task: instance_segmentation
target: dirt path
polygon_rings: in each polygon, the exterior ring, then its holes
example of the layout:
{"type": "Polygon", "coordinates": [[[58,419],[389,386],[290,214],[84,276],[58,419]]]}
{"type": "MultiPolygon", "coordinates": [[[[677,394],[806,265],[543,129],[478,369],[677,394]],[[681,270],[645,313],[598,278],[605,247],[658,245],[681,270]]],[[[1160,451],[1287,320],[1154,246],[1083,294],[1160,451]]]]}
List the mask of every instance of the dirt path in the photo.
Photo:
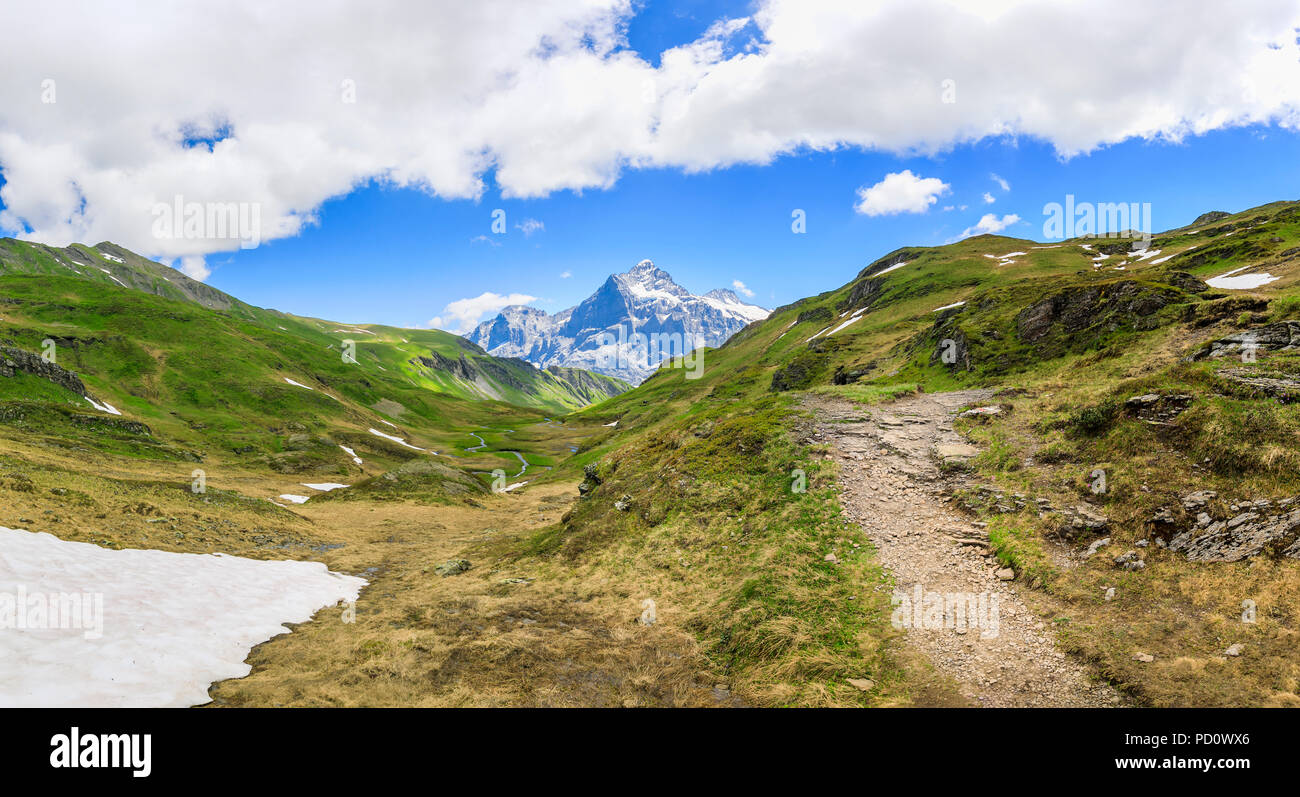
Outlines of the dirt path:
{"type": "Polygon", "coordinates": [[[953,430],[952,420],[959,407],[988,399],[988,390],[920,395],[867,409],[839,399],[809,395],[804,404],[816,415],[814,440],[830,445],[840,466],[842,501],[849,519],[859,524],[878,551],[878,560],[893,574],[897,589],[913,598],[919,585],[923,596],[959,593],[986,601],[979,627],[935,627],[936,622],[906,621],[908,643],[926,656],[938,671],[960,682],[963,693],[978,705],[992,707],[1068,706],[1095,707],[1119,705],[1120,695],[1112,686],[1092,680],[1084,667],[1057,649],[1047,626],[1020,600],[1018,587],[997,577],[998,566],[983,546],[953,542],[952,537],[988,539],[985,532],[943,501],[950,488],[937,463],[941,456],[964,458],[977,453],[953,430]]]}

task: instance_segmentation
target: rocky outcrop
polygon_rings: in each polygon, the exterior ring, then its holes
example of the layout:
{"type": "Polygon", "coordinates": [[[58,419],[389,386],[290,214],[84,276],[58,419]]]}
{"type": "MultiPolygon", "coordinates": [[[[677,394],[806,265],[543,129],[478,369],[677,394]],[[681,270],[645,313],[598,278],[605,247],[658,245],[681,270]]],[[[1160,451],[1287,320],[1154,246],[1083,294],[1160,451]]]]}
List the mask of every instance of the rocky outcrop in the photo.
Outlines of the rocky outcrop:
{"type": "Polygon", "coordinates": [[[441,577],[448,577],[460,574],[466,572],[471,568],[471,564],[469,560],[460,558],[449,560],[444,562],[435,567],[435,573],[441,577]]]}
{"type": "Polygon", "coordinates": [[[897,250],[875,261],[862,270],[858,275],[859,279],[872,276],[888,268],[907,262],[913,261],[922,255],[921,251],[906,249],[897,250]]]}
{"type": "Polygon", "coordinates": [[[1289,375],[1244,368],[1225,368],[1214,373],[1217,377],[1246,392],[1255,397],[1267,397],[1286,404],[1300,402],[1300,380],[1289,375]]]}
{"type": "Polygon", "coordinates": [[[1193,396],[1185,394],[1162,395],[1153,393],[1134,396],[1127,399],[1124,406],[1127,414],[1157,425],[1167,424],[1188,408],[1193,400],[1193,396]]]}
{"type": "Polygon", "coordinates": [[[843,312],[868,306],[880,296],[884,289],[885,277],[859,279],[853,286],[847,298],[839,304],[838,309],[843,312]]]}
{"type": "Polygon", "coordinates": [[[0,346],[0,377],[12,377],[19,373],[24,373],[46,379],[80,396],[86,396],[87,392],[84,384],[76,374],[54,363],[47,362],[38,355],[24,350],[8,346],[0,346]]]}
{"type": "Polygon", "coordinates": [[[830,322],[834,316],[829,307],[818,307],[803,311],[796,317],[796,324],[801,324],[807,322],[830,322]]]}
{"type": "Polygon", "coordinates": [[[1192,361],[1230,356],[1239,356],[1245,351],[1272,351],[1300,349],[1300,321],[1282,321],[1220,338],[1202,346],[1185,359],[1192,361]]]}
{"type": "Polygon", "coordinates": [[[413,358],[410,362],[431,369],[445,372],[472,382],[478,374],[477,370],[470,364],[464,355],[454,360],[434,351],[430,351],[429,355],[413,358]]]}
{"type": "Polygon", "coordinates": [[[594,404],[631,389],[631,385],[611,377],[603,377],[582,369],[552,365],[546,369],[552,376],[568,385],[571,391],[589,403],[594,404]]]}
{"type": "Polygon", "coordinates": [[[1250,295],[1232,295],[1185,305],[1179,319],[1195,327],[1203,327],[1227,319],[1236,319],[1247,313],[1261,313],[1267,310],[1269,303],[1269,298],[1250,295]]]}
{"type": "Polygon", "coordinates": [[[1065,350],[1089,345],[1105,334],[1121,328],[1152,329],[1156,326],[1154,315],[1162,308],[1172,303],[1186,300],[1180,291],[1128,280],[1108,284],[1076,286],[1044,299],[1022,310],[1015,319],[1020,338],[1031,343],[1055,341],[1065,350]]]}
{"type": "Polygon", "coordinates": [[[1200,279],[1189,273],[1182,271],[1172,271],[1161,275],[1160,280],[1174,287],[1189,293],[1200,294],[1210,290],[1210,286],[1200,279]]]}
{"type": "Polygon", "coordinates": [[[592,462],[584,466],[584,480],[579,486],[579,494],[584,497],[601,484],[602,480],[599,475],[597,465],[592,462]]]}
{"type": "Polygon", "coordinates": [[[769,389],[774,392],[779,392],[809,387],[827,370],[828,356],[823,348],[826,344],[822,340],[812,341],[809,348],[798,353],[788,364],[774,372],[769,389]]]}
{"type": "Polygon", "coordinates": [[[1210,211],[1199,215],[1188,227],[1199,227],[1203,225],[1214,223],[1224,218],[1228,218],[1231,214],[1221,211],[1210,211]]]}
{"type": "Polygon", "coordinates": [[[477,389],[494,398],[501,398],[500,388],[508,388],[539,397],[548,389],[561,389],[585,404],[594,404],[631,389],[631,385],[615,378],[596,374],[582,369],[552,366],[539,373],[533,363],[514,357],[495,357],[485,354],[475,344],[465,341],[465,347],[473,356],[462,353],[454,359],[435,351],[411,359],[409,363],[429,370],[444,373],[473,384],[477,389]]]}
{"type": "Polygon", "coordinates": [[[973,371],[968,341],[964,331],[952,320],[943,316],[936,323],[928,339],[934,344],[928,361],[932,365],[943,365],[953,370],[973,371]]]}
{"type": "Polygon", "coordinates": [[[1149,520],[1150,530],[1158,545],[1198,562],[1234,562],[1262,554],[1277,557],[1300,558],[1300,504],[1296,498],[1273,501],[1264,499],[1222,505],[1213,491],[1198,491],[1183,497],[1179,507],[1164,507],[1149,520]]]}
{"type": "Polygon", "coordinates": [[[1036,512],[1040,519],[1054,519],[1054,534],[1059,537],[1073,539],[1091,535],[1103,535],[1110,529],[1109,520],[1101,510],[1089,504],[1080,502],[1071,507],[1056,508],[1046,497],[1030,499],[1023,493],[1010,493],[994,486],[980,485],[959,495],[958,502],[963,509],[974,514],[1013,514],[1028,511],[1036,512]]]}

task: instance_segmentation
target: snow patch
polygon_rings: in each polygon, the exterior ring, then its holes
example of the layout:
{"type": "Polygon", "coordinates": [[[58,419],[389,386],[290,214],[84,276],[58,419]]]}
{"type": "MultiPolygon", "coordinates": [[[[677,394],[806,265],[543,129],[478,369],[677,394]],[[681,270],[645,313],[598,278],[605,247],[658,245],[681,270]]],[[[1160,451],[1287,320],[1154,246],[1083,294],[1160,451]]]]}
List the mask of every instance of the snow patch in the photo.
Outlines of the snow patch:
{"type": "Polygon", "coordinates": [[[1244,266],[1206,280],[1206,284],[1216,288],[1234,290],[1243,290],[1256,288],[1281,279],[1266,272],[1233,276],[1253,266],[1244,266]]]}
{"type": "Polygon", "coordinates": [[[88,396],[83,397],[97,410],[113,415],[119,416],[123,414],[111,405],[106,402],[101,403],[97,402],[88,396]]]}
{"type": "Polygon", "coordinates": [[[861,320],[862,314],[869,308],[863,307],[855,311],[852,316],[846,321],[827,334],[827,338],[831,336],[859,320],[861,320]]]}
{"type": "Polygon", "coordinates": [[[832,328],[828,326],[828,327],[813,335],[804,341],[809,342],[814,339],[819,337],[828,332],[832,328]]]}
{"type": "Polygon", "coordinates": [[[112,550],[87,543],[64,541],[51,535],[0,527],[0,593],[55,596],[62,594],[102,596],[102,629],[4,629],[0,668],[0,707],[186,707],[210,702],[208,687],[216,681],[247,676],[252,668],[244,661],[253,646],[291,630],[284,624],[307,622],[321,609],[357,599],[366,580],[329,571],[323,563],[285,560],[267,561],[217,554],[190,554],[140,549],[112,550]]]}
{"type": "Polygon", "coordinates": [[[123,287],[129,287],[119,279],[106,269],[100,268],[100,270],[116,283],[123,287]]]}
{"type": "Polygon", "coordinates": [[[881,270],[872,276],[879,276],[884,274],[901,268],[915,261],[904,261],[881,270]]]}
{"type": "Polygon", "coordinates": [[[369,432],[374,435],[394,442],[411,449],[419,451],[426,451],[426,449],[417,447],[407,442],[402,438],[386,434],[370,427],[369,432]]]}

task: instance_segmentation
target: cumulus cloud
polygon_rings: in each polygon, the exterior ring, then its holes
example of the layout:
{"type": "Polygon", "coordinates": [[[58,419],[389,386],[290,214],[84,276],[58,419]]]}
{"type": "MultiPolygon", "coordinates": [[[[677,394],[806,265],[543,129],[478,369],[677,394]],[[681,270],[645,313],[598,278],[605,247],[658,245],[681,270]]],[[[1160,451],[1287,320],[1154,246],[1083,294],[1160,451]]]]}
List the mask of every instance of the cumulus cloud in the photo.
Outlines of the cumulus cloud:
{"type": "Polygon", "coordinates": [[[861,187],[856,190],[860,200],[854,207],[858,213],[870,216],[876,216],[903,213],[923,213],[936,202],[939,196],[949,191],[950,186],[937,178],[922,178],[905,169],[902,173],[888,173],[883,180],[869,187],[861,187]]]}
{"type": "Polygon", "coordinates": [[[736,279],[738,280],[733,280],[732,285],[735,290],[746,297],[751,298],[755,296],[755,292],[747,287],[743,281],[736,279]]]}
{"type": "Polygon", "coordinates": [[[485,292],[476,297],[464,298],[451,302],[445,307],[440,315],[430,320],[427,325],[457,334],[464,334],[471,331],[486,317],[498,313],[507,306],[527,304],[536,301],[537,297],[516,293],[505,295],[489,292],[485,292]]]}
{"type": "Polygon", "coordinates": [[[1008,181],[995,173],[991,173],[990,178],[999,185],[1002,191],[1006,192],[1010,190],[1010,185],[1008,181]]]}
{"type": "Polygon", "coordinates": [[[315,222],[322,203],[368,183],[413,188],[447,199],[479,199],[488,170],[506,199],[612,186],[625,169],[678,168],[692,173],[740,163],[764,164],[783,154],[850,147],[921,155],[990,137],[1029,136],[1049,142],[1063,158],[1131,138],[1173,141],[1220,128],[1257,122],[1300,128],[1300,5],[1292,0],[1236,0],[1227,14],[1219,0],[1184,0],[1173,16],[1163,4],[1108,0],[918,0],[866,3],[855,0],[758,0],[747,18],[718,20],[698,39],[657,54],[629,50],[624,31],[641,4],[626,0],[480,0],[476,2],[375,0],[362,9],[344,0],[229,0],[198,23],[193,7],[157,0],[128,4],[31,2],[5,4],[6,28],[23,32],[0,47],[0,204],[0,228],[49,244],[111,240],[146,254],[173,259],[239,249],[240,240],[212,234],[159,238],[150,225],[158,202],[243,203],[259,209],[261,242],[296,235],[315,222]]]}
{"type": "Polygon", "coordinates": [[[211,273],[210,268],[206,265],[206,261],[204,257],[200,255],[192,255],[179,258],[179,264],[174,266],[187,276],[193,279],[200,281],[206,280],[211,273]]]}
{"type": "Polygon", "coordinates": [[[998,233],[1020,221],[1020,217],[1015,214],[1007,214],[1000,218],[994,214],[990,213],[982,216],[977,224],[963,231],[958,239],[966,238],[976,235],[998,233]]]}
{"type": "Polygon", "coordinates": [[[989,192],[985,192],[982,197],[984,202],[987,204],[991,204],[996,202],[996,198],[989,192]]]}

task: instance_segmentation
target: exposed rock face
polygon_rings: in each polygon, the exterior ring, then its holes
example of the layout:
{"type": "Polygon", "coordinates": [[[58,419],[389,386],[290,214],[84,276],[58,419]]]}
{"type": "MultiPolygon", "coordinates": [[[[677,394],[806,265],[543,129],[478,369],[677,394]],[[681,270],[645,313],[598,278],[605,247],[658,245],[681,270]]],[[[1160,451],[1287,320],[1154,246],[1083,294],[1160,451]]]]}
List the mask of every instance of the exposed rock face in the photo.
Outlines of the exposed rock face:
{"type": "Polygon", "coordinates": [[[1109,529],[1109,522],[1105,515],[1086,504],[1079,503],[1072,509],[1063,510],[1062,514],[1066,518],[1068,530],[1078,533],[1103,534],[1109,529]]]}
{"type": "Polygon", "coordinates": [[[858,277],[863,278],[877,274],[885,269],[914,260],[921,256],[922,252],[906,249],[900,249],[885,256],[870,264],[859,273],[858,277]]]}
{"type": "Polygon", "coordinates": [[[1215,299],[1211,299],[1187,305],[1183,309],[1180,319],[1194,327],[1203,327],[1227,319],[1236,319],[1244,313],[1261,313],[1267,310],[1269,299],[1251,295],[1233,295],[1215,299]]]}
{"type": "Polygon", "coordinates": [[[812,309],[803,311],[796,317],[796,324],[801,324],[807,322],[829,322],[833,319],[834,315],[828,307],[819,307],[812,309]]]}
{"type": "Polygon", "coordinates": [[[842,312],[870,305],[883,291],[885,278],[863,278],[854,284],[849,295],[839,308],[842,312]]]}
{"type": "Polygon", "coordinates": [[[924,340],[934,344],[929,360],[930,364],[944,364],[951,370],[959,370],[969,371],[973,370],[969,349],[969,345],[965,334],[955,321],[945,314],[936,322],[932,331],[924,340]]]}
{"type": "Polygon", "coordinates": [[[1153,394],[1145,394],[1128,398],[1125,403],[1125,409],[1128,414],[1154,424],[1164,424],[1169,422],[1186,410],[1193,400],[1193,396],[1184,394],[1169,395],[1153,394]]]}
{"type": "MultiPolygon", "coordinates": [[[[1072,337],[1095,327],[1099,334],[1126,326],[1141,329],[1155,328],[1154,314],[1165,306],[1180,299],[1180,291],[1145,285],[1131,279],[1110,284],[1073,287],[1040,301],[1021,311],[1016,318],[1018,333],[1022,339],[1029,342],[1043,341],[1050,335],[1072,337]]],[[[1089,336],[1077,339],[1086,342],[1089,336]]]]}
{"type": "Polygon", "coordinates": [[[770,311],[744,302],[731,290],[714,290],[697,297],[675,283],[669,274],[645,259],[627,272],[610,276],[595,293],[573,308],[551,315],[534,307],[508,306],[493,319],[480,325],[468,338],[494,356],[521,358],[543,368],[553,365],[580,368],[612,376],[637,384],[652,375],[663,360],[701,346],[718,347],[750,323],[766,318],[770,311]]]}
{"type": "Polygon", "coordinates": [[[1161,280],[1174,287],[1189,293],[1203,293],[1209,291],[1210,286],[1200,279],[1191,274],[1181,271],[1173,271],[1162,276],[1161,280]]]}
{"type": "Polygon", "coordinates": [[[1207,224],[1211,224],[1225,218],[1228,218],[1231,214],[1220,211],[1209,211],[1198,216],[1189,226],[1196,227],[1207,224]]]}
{"type": "Polygon", "coordinates": [[[431,369],[444,371],[471,381],[477,376],[477,371],[469,364],[463,354],[457,360],[453,360],[435,351],[431,351],[429,355],[417,357],[412,360],[413,364],[417,363],[431,369]]]}
{"type": "Polygon", "coordinates": [[[7,346],[0,346],[0,376],[11,377],[20,372],[44,378],[80,396],[88,395],[84,384],[76,374],[61,367],[56,364],[47,362],[38,355],[21,349],[7,346]]]}
{"type": "Polygon", "coordinates": [[[1275,502],[1265,499],[1222,506],[1216,502],[1217,496],[1213,491],[1199,491],[1187,495],[1181,501],[1181,507],[1189,518],[1194,512],[1195,518],[1189,526],[1179,521],[1176,512],[1166,508],[1157,513],[1149,522],[1158,541],[1171,551],[1185,554],[1189,560],[1203,562],[1233,562],[1262,554],[1300,559],[1300,505],[1295,497],[1275,502]]]}
{"type": "MultiPolygon", "coordinates": [[[[534,395],[539,394],[539,384],[519,378],[519,372],[532,373],[537,369],[533,364],[519,358],[495,357],[486,354],[471,342],[463,342],[476,356],[472,359],[462,352],[455,360],[434,350],[410,360],[413,365],[449,374],[474,385],[492,398],[501,398],[499,388],[507,387],[534,395]]],[[[631,389],[627,384],[597,376],[585,370],[552,366],[545,373],[557,382],[563,383],[569,391],[589,404],[598,402],[631,389]]]]}
{"type": "Polygon", "coordinates": [[[1266,396],[1271,397],[1282,403],[1292,403],[1300,401],[1300,380],[1288,375],[1265,373],[1245,368],[1225,368],[1216,372],[1216,376],[1245,389],[1258,396],[1266,396]]]}
{"type": "Polygon", "coordinates": [[[1300,321],[1282,321],[1265,326],[1226,336],[1205,345],[1189,356],[1187,360],[1197,360],[1230,356],[1240,356],[1244,350],[1292,350],[1300,348],[1300,321]]]}
{"type": "Polygon", "coordinates": [[[815,382],[827,368],[828,356],[825,348],[829,343],[819,338],[811,342],[807,349],[798,353],[788,364],[773,373],[770,390],[774,392],[806,388],[815,382]]]}
{"type": "Polygon", "coordinates": [[[627,384],[620,387],[618,383],[595,377],[591,372],[581,369],[553,365],[547,367],[546,371],[559,380],[568,384],[574,393],[590,403],[594,404],[621,393],[628,388],[627,384]]]}
{"type": "MultiPolygon", "coordinates": [[[[1008,493],[1002,489],[981,484],[959,498],[960,505],[967,511],[974,513],[985,512],[993,514],[1013,514],[1033,509],[1041,519],[1055,515],[1059,516],[1060,523],[1055,533],[1063,538],[1072,539],[1105,534],[1109,529],[1109,520],[1102,511],[1086,503],[1079,503],[1072,507],[1055,508],[1047,498],[1035,498],[1032,506],[1024,493],[1008,493]]],[[[1108,538],[1103,542],[1096,543],[1089,550],[1089,556],[1096,552],[1098,546],[1110,543],[1108,538]]]]}

